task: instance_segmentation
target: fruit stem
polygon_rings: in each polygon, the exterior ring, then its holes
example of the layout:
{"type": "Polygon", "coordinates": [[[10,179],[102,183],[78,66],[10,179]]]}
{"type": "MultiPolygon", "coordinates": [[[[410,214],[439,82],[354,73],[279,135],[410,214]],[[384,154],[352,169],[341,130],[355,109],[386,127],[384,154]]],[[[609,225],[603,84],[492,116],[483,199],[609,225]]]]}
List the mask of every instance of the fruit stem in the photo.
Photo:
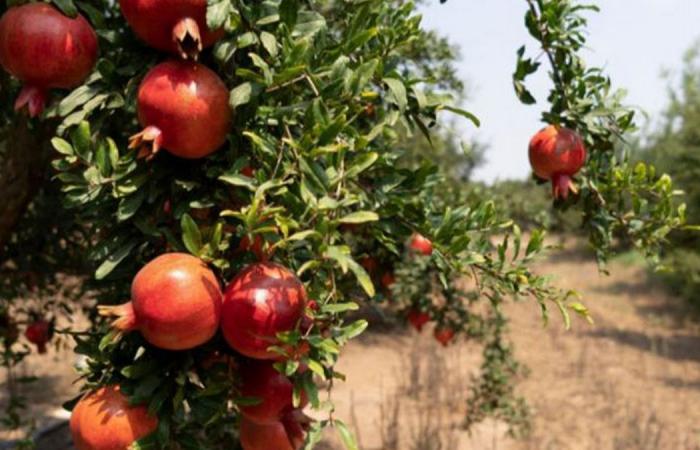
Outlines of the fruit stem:
{"type": "Polygon", "coordinates": [[[163,139],[161,130],[154,126],[147,126],[144,130],[137,134],[132,136],[129,140],[129,148],[132,149],[139,148],[138,158],[146,158],[146,160],[150,160],[158,153],[161,148],[163,139]]]}
{"type": "Polygon", "coordinates": [[[196,21],[189,17],[187,17],[180,20],[173,28],[173,39],[178,48],[179,55],[186,60],[190,59],[196,61],[203,47],[200,30],[196,21]]]}
{"type": "Polygon", "coordinates": [[[20,111],[26,107],[30,117],[34,118],[42,114],[45,108],[45,106],[48,100],[48,92],[44,89],[37,86],[29,85],[25,85],[21,90],[15,102],[14,107],[15,111],[20,111]]]}
{"type": "Polygon", "coordinates": [[[561,174],[559,175],[555,175],[552,179],[552,192],[555,199],[560,199],[565,200],[568,198],[569,192],[578,193],[578,189],[573,181],[570,176],[561,174]]]}
{"type": "Polygon", "coordinates": [[[108,317],[117,317],[111,324],[113,328],[122,332],[127,332],[135,330],[137,327],[137,322],[132,302],[128,302],[124,304],[113,306],[106,306],[104,305],[98,306],[98,312],[101,316],[108,317]]]}

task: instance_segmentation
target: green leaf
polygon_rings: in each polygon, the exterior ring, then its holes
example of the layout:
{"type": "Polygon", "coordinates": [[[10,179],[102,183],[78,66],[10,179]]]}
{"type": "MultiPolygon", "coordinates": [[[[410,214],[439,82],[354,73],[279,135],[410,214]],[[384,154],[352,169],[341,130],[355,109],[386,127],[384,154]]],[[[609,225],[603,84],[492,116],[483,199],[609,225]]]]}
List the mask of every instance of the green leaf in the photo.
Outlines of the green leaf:
{"type": "Polygon", "coordinates": [[[63,139],[58,137],[54,137],[51,141],[53,148],[58,152],[64,155],[69,156],[74,156],[74,150],[70,143],[69,143],[63,139]]]}
{"type": "Polygon", "coordinates": [[[452,106],[446,105],[442,105],[441,108],[442,109],[452,112],[466,118],[472,122],[475,126],[480,127],[480,120],[473,114],[465,110],[452,106]]]}
{"type": "Polygon", "coordinates": [[[202,248],[202,235],[196,223],[189,214],[183,214],[181,219],[182,237],[183,242],[188,251],[194,255],[198,256],[202,248]]]}
{"type": "Polygon", "coordinates": [[[108,276],[126,257],[130,254],[132,250],[136,245],[135,243],[130,243],[120,247],[117,251],[112,254],[106,259],[103,262],[98,268],[95,273],[95,277],[97,280],[101,280],[108,276]]]}
{"type": "Polygon", "coordinates": [[[253,192],[255,192],[257,188],[256,184],[255,179],[247,177],[238,173],[228,174],[220,176],[218,179],[223,182],[231,185],[239,187],[243,187],[253,192]]]}
{"type": "Polygon", "coordinates": [[[89,122],[83,121],[75,128],[74,128],[71,134],[71,138],[75,152],[82,160],[88,163],[92,161],[91,144],[91,132],[89,122]]]}
{"type": "Polygon", "coordinates": [[[370,211],[358,211],[345,216],[339,220],[340,223],[351,224],[358,224],[377,221],[379,220],[379,216],[377,213],[370,211]]]}
{"type": "Polygon", "coordinates": [[[274,35],[268,32],[264,31],[260,35],[260,39],[263,45],[266,50],[273,58],[277,56],[278,52],[277,44],[277,40],[274,35]]]}
{"type": "Polygon", "coordinates": [[[206,17],[208,29],[215,30],[223,27],[234,8],[230,0],[209,0],[206,17]]]}
{"type": "Polygon", "coordinates": [[[77,8],[72,0],[52,0],[52,4],[53,3],[66,15],[72,18],[76,17],[78,13],[78,9],[77,8]]]}
{"type": "Polygon", "coordinates": [[[237,108],[239,106],[249,103],[253,96],[254,90],[254,86],[252,82],[246,82],[233,89],[230,93],[229,103],[233,109],[237,108]]]}
{"type": "Polygon", "coordinates": [[[335,418],[334,425],[338,431],[339,435],[345,446],[347,450],[359,450],[357,443],[353,434],[341,420],[335,418]]]}
{"type": "Polygon", "coordinates": [[[279,13],[281,21],[285,23],[289,28],[293,28],[297,21],[298,12],[299,8],[299,0],[282,0],[279,7],[279,13]]]}
{"type": "Polygon", "coordinates": [[[402,112],[406,109],[408,102],[406,89],[404,83],[400,80],[392,78],[385,78],[384,81],[388,86],[391,94],[390,101],[393,101],[399,108],[402,112]]]}

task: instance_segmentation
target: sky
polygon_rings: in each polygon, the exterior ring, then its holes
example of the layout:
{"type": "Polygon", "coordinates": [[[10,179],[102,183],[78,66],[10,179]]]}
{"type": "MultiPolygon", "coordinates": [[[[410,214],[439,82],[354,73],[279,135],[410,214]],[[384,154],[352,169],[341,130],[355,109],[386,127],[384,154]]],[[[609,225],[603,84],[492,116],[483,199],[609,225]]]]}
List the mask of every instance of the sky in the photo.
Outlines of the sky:
{"type": "MultiPolygon", "coordinates": [[[[525,43],[532,54],[538,54],[536,43],[526,32],[523,22],[526,0],[450,0],[442,6],[435,0],[422,8],[424,27],[436,30],[460,47],[462,59],[458,64],[460,77],[467,82],[469,97],[464,106],[479,117],[483,123],[478,130],[465,123],[464,132],[466,138],[474,137],[489,146],[486,164],[475,172],[475,179],[489,181],[529,177],[530,169],[527,157],[527,147],[530,137],[541,128],[540,113],[545,108],[549,81],[544,70],[527,83],[539,104],[527,106],[520,104],[514,95],[511,78],[516,59],[515,51],[525,43]]],[[[662,76],[663,71],[680,72],[684,52],[700,38],[700,0],[596,0],[602,12],[589,14],[589,38],[584,57],[590,65],[603,66],[615,85],[628,91],[627,104],[643,109],[652,119],[663,111],[667,102],[669,81],[662,76]]]]}

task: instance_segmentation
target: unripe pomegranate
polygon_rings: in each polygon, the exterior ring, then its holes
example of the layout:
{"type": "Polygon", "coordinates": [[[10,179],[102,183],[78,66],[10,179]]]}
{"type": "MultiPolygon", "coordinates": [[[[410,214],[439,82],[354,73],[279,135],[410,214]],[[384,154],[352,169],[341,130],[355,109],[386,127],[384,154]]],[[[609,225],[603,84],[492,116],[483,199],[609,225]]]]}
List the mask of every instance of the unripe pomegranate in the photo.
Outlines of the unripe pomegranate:
{"type": "Polygon", "coordinates": [[[210,46],[223,36],[223,30],[212,31],[207,27],[206,16],[207,0],[119,0],[123,15],[138,37],[155,49],[180,55],[184,59],[197,59],[200,52],[203,48],[210,46]]]}
{"type": "Polygon", "coordinates": [[[418,253],[428,256],[432,255],[433,251],[433,245],[431,241],[422,235],[418,233],[414,233],[411,238],[409,245],[410,249],[418,253]]]}
{"type": "Polygon", "coordinates": [[[194,159],[205,157],[220,148],[225,142],[232,119],[232,112],[228,104],[229,93],[224,83],[212,70],[198,63],[172,60],[162,63],[151,69],[144,78],[138,90],[138,118],[144,130],[131,138],[129,147],[142,149],[140,155],[151,157],[162,148],[181,158],[194,159]]]}
{"type": "Polygon", "coordinates": [[[409,312],[407,318],[410,324],[419,332],[421,332],[424,326],[430,321],[430,317],[427,313],[414,309],[409,312]]]}
{"type": "MultiPolygon", "coordinates": [[[[266,424],[281,420],[282,416],[293,409],[293,384],[286,376],[278,372],[274,367],[272,362],[249,360],[244,363],[241,368],[241,377],[240,394],[244,397],[258,400],[257,404],[240,406],[241,414],[255,423],[266,424]]],[[[302,398],[302,407],[306,402],[306,398],[302,398]]]]}
{"type": "Polygon", "coordinates": [[[445,347],[446,347],[450,344],[454,337],[455,333],[451,328],[443,327],[439,327],[434,330],[434,338],[439,342],[445,347]]]}
{"type": "Polygon", "coordinates": [[[101,315],[118,317],[112,324],[115,328],[124,332],[138,330],[148,342],[157,347],[169,350],[184,350],[196,347],[210,340],[216,332],[220,322],[222,295],[216,276],[203,261],[191,255],[180,253],[169,253],[157,257],[141,269],[133,280],[131,290],[132,300],[124,305],[99,307],[101,315]]]}
{"type": "Polygon", "coordinates": [[[570,191],[575,193],[579,192],[571,179],[584,165],[586,160],[586,151],[582,138],[574,131],[560,126],[550,125],[539,131],[532,139],[529,146],[529,159],[534,172],[541,179],[550,180],[552,184],[553,196],[558,199],[567,199],[570,191]]]}
{"type": "Polygon", "coordinates": [[[47,344],[51,339],[53,335],[53,328],[51,323],[43,319],[39,319],[28,325],[25,331],[25,336],[28,341],[36,345],[39,353],[44,355],[47,351],[47,344]]]}
{"type": "Polygon", "coordinates": [[[279,343],[276,334],[294,329],[304,313],[307,297],[304,286],[294,273],[279,264],[264,262],[254,264],[246,268],[233,279],[226,290],[223,304],[221,325],[224,336],[230,346],[243,355],[257,359],[277,359],[279,355],[266,349],[279,343]]]}
{"type": "Polygon", "coordinates": [[[70,422],[70,427],[75,448],[79,450],[124,450],[130,448],[134,442],[147,436],[154,432],[158,426],[157,418],[149,415],[146,406],[130,406],[127,399],[120,391],[119,386],[107,386],[99,389],[87,395],[80,400],[73,411],[70,422]]]}
{"type": "Polygon", "coordinates": [[[305,434],[304,427],[307,421],[301,413],[297,411],[285,415],[281,421],[273,422],[269,424],[259,424],[254,422],[243,416],[241,417],[240,432],[240,440],[243,450],[298,450],[303,446],[305,439],[305,434]]]}
{"type": "Polygon", "coordinates": [[[51,5],[39,2],[10,8],[0,19],[0,64],[11,74],[22,81],[24,85],[14,105],[16,111],[27,107],[30,117],[36,117],[42,113],[48,98],[48,90],[52,88],[68,89],[80,85],[90,73],[97,59],[98,45],[96,33],[83,16],[79,15],[74,19],[64,15],[51,5]]]}

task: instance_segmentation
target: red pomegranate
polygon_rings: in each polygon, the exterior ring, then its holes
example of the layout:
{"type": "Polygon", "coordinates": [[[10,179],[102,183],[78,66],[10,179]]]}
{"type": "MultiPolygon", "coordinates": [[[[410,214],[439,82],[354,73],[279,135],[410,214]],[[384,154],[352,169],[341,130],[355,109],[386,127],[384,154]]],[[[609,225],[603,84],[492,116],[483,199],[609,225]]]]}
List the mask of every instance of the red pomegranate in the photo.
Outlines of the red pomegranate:
{"type": "MultiPolygon", "coordinates": [[[[274,367],[272,362],[264,361],[249,360],[243,364],[240,371],[241,377],[240,393],[244,397],[258,400],[257,404],[240,407],[241,414],[251,421],[262,424],[267,424],[281,420],[283,415],[293,410],[293,384],[286,376],[278,372],[274,367]]],[[[306,402],[306,398],[302,398],[302,408],[306,402]]]]}
{"type": "Polygon", "coordinates": [[[41,319],[35,321],[28,326],[25,331],[25,336],[28,341],[36,345],[39,353],[44,355],[47,351],[47,343],[51,340],[53,333],[53,327],[51,323],[45,320],[41,319]]]}
{"type": "Polygon", "coordinates": [[[131,138],[130,148],[141,148],[141,156],[152,156],[162,148],[181,158],[194,159],[205,157],[220,148],[225,142],[232,118],[232,113],[228,103],[229,93],[223,81],[210,69],[200,63],[173,60],[162,63],[156,66],[147,73],[138,90],[138,118],[144,130],[131,138]]]}
{"type": "Polygon", "coordinates": [[[390,292],[390,290],[393,285],[396,281],[396,279],[393,273],[389,272],[385,272],[382,277],[381,279],[381,283],[384,288],[390,292]]]}
{"type": "Polygon", "coordinates": [[[248,235],[244,236],[241,240],[239,246],[239,250],[242,252],[250,252],[254,254],[259,261],[267,261],[269,258],[264,248],[265,240],[261,234],[255,234],[252,243],[248,235]]]}
{"type": "Polygon", "coordinates": [[[156,347],[169,350],[184,350],[193,348],[210,340],[216,332],[220,322],[222,295],[216,276],[203,261],[191,255],[179,253],[169,253],[157,257],[141,269],[133,280],[131,290],[132,298],[130,302],[119,306],[104,306],[99,308],[102,315],[118,317],[113,324],[116,329],[126,332],[138,329],[145,339],[156,347]]]}
{"type": "Polygon", "coordinates": [[[360,265],[366,270],[368,274],[373,275],[377,271],[378,267],[378,262],[374,257],[370,256],[364,256],[359,261],[360,265]]]}
{"type": "Polygon", "coordinates": [[[255,169],[251,166],[245,166],[245,167],[241,169],[241,174],[247,177],[251,178],[255,176],[255,169]]]}
{"type": "Polygon", "coordinates": [[[123,15],[138,37],[155,49],[180,55],[184,59],[197,59],[199,52],[205,47],[209,47],[223,36],[223,30],[209,31],[206,20],[207,0],[119,0],[123,15]]]}
{"type": "Polygon", "coordinates": [[[158,426],[157,418],[149,415],[146,406],[130,406],[127,399],[120,391],[119,386],[108,386],[99,389],[87,395],[80,400],[73,411],[70,422],[70,427],[74,444],[77,450],[123,450],[131,447],[134,442],[154,432],[158,426]]]}
{"type": "Polygon", "coordinates": [[[267,424],[259,424],[252,421],[245,417],[241,417],[240,432],[240,440],[243,450],[298,450],[303,446],[305,439],[305,427],[308,421],[300,411],[295,411],[284,416],[281,421],[278,421],[267,424]]]}
{"type": "Polygon", "coordinates": [[[266,350],[277,343],[276,334],[294,329],[304,313],[307,297],[304,286],[294,273],[279,264],[264,262],[250,265],[234,278],[226,289],[222,312],[222,328],[225,339],[231,347],[243,355],[257,359],[277,359],[280,355],[266,350]]]}
{"type": "Polygon", "coordinates": [[[410,324],[419,332],[421,332],[424,326],[431,320],[429,314],[415,309],[409,312],[407,318],[410,324]]]}
{"type": "Polygon", "coordinates": [[[409,248],[414,251],[423,255],[428,256],[432,255],[433,251],[433,245],[431,241],[422,235],[418,233],[414,233],[411,238],[409,245],[409,248]]]}
{"type": "Polygon", "coordinates": [[[35,117],[41,114],[48,99],[48,90],[52,88],[68,89],[80,85],[90,73],[97,59],[98,45],[96,33],[83,16],[79,15],[75,18],[68,18],[51,5],[39,2],[10,8],[0,19],[0,64],[11,74],[22,81],[24,85],[14,105],[16,111],[27,107],[30,116],[35,117]]]}
{"type": "Polygon", "coordinates": [[[446,347],[450,344],[454,337],[455,333],[451,328],[443,327],[437,327],[434,332],[434,338],[439,342],[445,347],[446,347]]]}
{"type": "Polygon", "coordinates": [[[586,151],[582,138],[574,131],[560,126],[550,125],[538,132],[531,140],[529,146],[529,159],[534,172],[540,179],[551,180],[554,198],[568,199],[569,191],[577,193],[577,189],[571,178],[582,168],[586,160],[586,151]]]}

